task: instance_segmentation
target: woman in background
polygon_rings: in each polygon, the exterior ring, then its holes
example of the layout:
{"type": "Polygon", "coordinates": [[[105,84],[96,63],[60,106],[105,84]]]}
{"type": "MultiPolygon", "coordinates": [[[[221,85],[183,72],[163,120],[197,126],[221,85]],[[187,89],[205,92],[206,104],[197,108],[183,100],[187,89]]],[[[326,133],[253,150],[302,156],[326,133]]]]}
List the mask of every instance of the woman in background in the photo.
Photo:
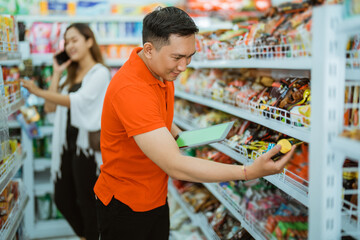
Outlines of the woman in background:
{"type": "Polygon", "coordinates": [[[91,30],[86,24],[76,23],[69,26],[64,34],[65,42],[65,52],[70,58],[59,66],[55,55],[53,61],[53,74],[50,86],[48,90],[39,89],[32,81],[22,81],[23,86],[32,93],[45,99],[45,112],[52,112],[56,110],[54,124],[51,173],[54,184],[56,205],[77,235],[83,239],[91,240],[98,239],[94,192],[93,188],[97,178],[101,162],[101,153],[90,147],[89,140],[89,132],[95,132],[100,130],[102,109],[105,93],[111,78],[109,70],[105,66],[99,47],[91,30]],[[60,77],[66,69],[67,75],[60,77]]]}

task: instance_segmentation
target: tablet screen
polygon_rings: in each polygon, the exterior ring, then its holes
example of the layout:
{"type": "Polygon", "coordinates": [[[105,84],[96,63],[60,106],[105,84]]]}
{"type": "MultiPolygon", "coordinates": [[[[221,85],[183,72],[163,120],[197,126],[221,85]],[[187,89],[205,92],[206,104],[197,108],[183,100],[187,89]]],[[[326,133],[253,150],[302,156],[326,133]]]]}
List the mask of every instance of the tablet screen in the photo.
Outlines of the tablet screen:
{"type": "Polygon", "coordinates": [[[176,140],[177,144],[178,144],[179,148],[185,148],[198,146],[220,141],[224,140],[231,129],[234,123],[235,122],[226,122],[228,123],[224,123],[204,128],[181,132],[176,140]]]}

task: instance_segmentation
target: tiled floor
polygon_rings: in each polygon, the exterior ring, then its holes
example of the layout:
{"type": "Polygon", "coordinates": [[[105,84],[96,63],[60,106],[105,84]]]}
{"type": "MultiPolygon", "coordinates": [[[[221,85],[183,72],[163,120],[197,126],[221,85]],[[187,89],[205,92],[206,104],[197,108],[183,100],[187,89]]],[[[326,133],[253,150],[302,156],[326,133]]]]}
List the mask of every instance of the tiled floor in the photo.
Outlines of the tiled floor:
{"type": "MultiPolygon", "coordinates": [[[[80,240],[80,238],[75,236],[71,236],[67,237],[62,237],[52,238],[48,238],[45,240],[80,240]]],[[[45,239],[40,239],[43,240],[45,239]]]]}

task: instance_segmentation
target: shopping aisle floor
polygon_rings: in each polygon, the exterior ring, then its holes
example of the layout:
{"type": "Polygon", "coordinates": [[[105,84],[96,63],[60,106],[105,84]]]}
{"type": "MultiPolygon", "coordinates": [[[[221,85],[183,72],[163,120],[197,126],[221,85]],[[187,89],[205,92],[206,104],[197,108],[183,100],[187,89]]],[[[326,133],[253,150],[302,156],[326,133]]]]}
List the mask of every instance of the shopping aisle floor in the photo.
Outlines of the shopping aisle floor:
{"type": "MultiPolygon", "coordinates": [[[[46,240],[80,240],[80,238],[75,236],[70,236],[66,237],[62,237],[50,238],[46,238],[46,240]]],[[[40,239],[43,240],[45,239],[40,239]]]]}

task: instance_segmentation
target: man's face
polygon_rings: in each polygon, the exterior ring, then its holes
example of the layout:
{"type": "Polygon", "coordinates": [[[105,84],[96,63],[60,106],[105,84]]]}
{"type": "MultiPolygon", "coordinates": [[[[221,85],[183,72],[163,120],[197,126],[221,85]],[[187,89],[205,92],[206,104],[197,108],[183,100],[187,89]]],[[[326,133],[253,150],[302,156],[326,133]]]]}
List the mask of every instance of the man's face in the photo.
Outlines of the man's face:
{"type": "Polygon", "coordinates": [[[195,34],[188,36],[179,36],[172,34],[169,38],[169,44],[162,47],[158,50],[154,49],[151,60],[149,62],[149,66],[154,73],[163,79],[170,81],[175,81],[178,75],[182,72],[186,70],[187,66],[191,61],[191,57],[196,53],[195,46],[195,34]]]}

